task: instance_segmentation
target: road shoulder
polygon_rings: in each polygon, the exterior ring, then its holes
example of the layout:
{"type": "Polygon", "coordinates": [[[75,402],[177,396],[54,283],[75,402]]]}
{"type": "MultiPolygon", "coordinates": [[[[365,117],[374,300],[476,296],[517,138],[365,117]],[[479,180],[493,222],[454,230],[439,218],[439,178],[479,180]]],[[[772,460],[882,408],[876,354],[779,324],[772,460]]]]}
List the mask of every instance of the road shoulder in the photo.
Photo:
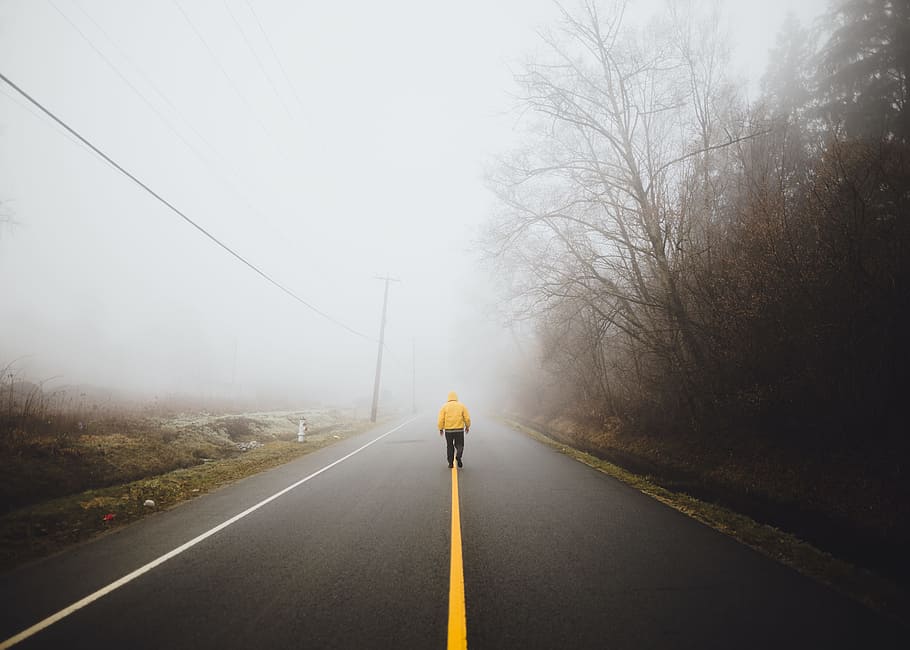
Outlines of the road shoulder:
{"type": "Polygon", "coordinates": [[[546,433],[502,416],[501,422],[570,457],[610,476],[765,555],[885,615],[906,627],[910,618],[910,597],[894,583],[869,571],[838,558],[782,530],[756,521],[744,515],[718,505],[701,500],[684,493],[671,491],[655,483],[650,477],[635,474],[615,464],[574,448],[548,437],[546,433]]]}

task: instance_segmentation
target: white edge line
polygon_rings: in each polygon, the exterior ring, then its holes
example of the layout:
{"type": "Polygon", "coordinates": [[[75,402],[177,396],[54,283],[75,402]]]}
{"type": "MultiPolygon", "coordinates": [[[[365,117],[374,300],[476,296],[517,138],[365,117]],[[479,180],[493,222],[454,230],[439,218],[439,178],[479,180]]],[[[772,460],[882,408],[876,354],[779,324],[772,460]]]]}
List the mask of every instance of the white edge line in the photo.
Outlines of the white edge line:
{"type": "Polygon", "coordinates": [[[0,643],[0,650],[4,650],[26,639],[144,574],[240,520],[265,505],[337,465],[415,420],[415,416],[337,460],[254,505],[176,548],[74,603],[0,643]]]}

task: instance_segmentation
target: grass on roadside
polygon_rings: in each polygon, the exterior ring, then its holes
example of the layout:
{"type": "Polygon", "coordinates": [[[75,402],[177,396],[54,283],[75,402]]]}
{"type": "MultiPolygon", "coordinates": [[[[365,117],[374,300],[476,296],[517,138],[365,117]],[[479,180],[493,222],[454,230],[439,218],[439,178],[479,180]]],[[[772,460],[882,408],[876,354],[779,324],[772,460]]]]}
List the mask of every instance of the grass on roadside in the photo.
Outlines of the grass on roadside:
{"type": "Polygon", "coordinates": [[[809,544],[793,535],[718,505],[703,501],[684,493],[672,491],[658,485],[648,476],[642,476],[552,439],[544,433],[512,420],[502,418],[507,425],[581,462],[609,475],[777,561],[787,565],[805,575],[830,586],[856,600],[891,617],[905,625],[910,618],[910,598],[895,584],[860,567],[855,566],[809,544]]]}
{"type": "Polygon", "coordinates": [[[234,457],[217,460],[118,485],[89,490],[57,498],[12,511],[0,517],[0,571],[5,571],[25,562],[54,553],[68,546],[88,539],[100,533],[137,520],[153,512],[168,509],[184,501],[240,479],[283,464],[374,426],[367,421],[359,421],[320,435],[309,435],[305,444],[277,439],[234,457]],[[154,508],[143,505],[148,500],[154,501],[154,508]]]}

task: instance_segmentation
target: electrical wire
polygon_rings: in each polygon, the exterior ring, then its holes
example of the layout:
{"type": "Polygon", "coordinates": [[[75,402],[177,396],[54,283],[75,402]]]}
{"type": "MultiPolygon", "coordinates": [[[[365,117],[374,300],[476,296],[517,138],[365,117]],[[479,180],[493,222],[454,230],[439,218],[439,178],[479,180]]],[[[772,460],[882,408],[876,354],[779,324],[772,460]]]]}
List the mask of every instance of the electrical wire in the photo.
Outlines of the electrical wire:
{"type": "Polygon", "coordinates": [[[198,39],[203,45],[206,50],[238,97],[244,104],[249,112],[263,131],[273,142],[277,142],[273,134],[266,126],[250,104],[237,85],[230,76],[224,66],[200,31],[192,21],[189,16],[177,0],[172,0],[174,4],[182,15],[184,19],[198,39]]]}
{"type": "Polygon", "coordinates": [[[291,80],[271,40],[250,0],[245,0],[251,13],[255,18],[260,30],[264,37],[278,65],[287,84],[291,89],[301,110],[304,110],[304,106],[299,94],[295,86],[291,80]]]}
{"type": "Polygon", "coordinates": [[[223,0],[224,7],[230,16],[237,29],[241,34],[248,48],[252,54],[268,83],[272,89],[276,97],[286,112],[289,118],[293,119],[291,112],[283,98],[281,96],[271,76],[268,72],[246,33],[240,24],[236,16],[228,3],[228,0],[223,0]]]}
{"type": "MultiPolygon", "coordinates": [[[[189,141],[180,133],[174,125],[150,100],[143,92],[139,90],[88,36],[71,18],[58,7],[54,0],[48,0],[49,4],[57,11],[107,65],[158,117],[206,167],[213,169],[206,157],[189,141]]],[[[77,3],[76,5],[87,18],[113,43],[111,38],[77,3]]],[[[194,129],[190,127],[198,137],[214,151],[214,147],[194,129]]],[[[219,176],[225,184],[233,191],[233,184],[226,180],[218,173],[213,171],[214,175],[219,176]]],[[[146,79],[152,88],[169,104],[170,103],[157,88],[146,79]]],[[[171,104],[172,109],[176,112],[171,104]]]]}
{"type": "MultiPolygon", "coordinates": [[[[214,166],[210,164],[206,157],[181,134],[175,127],[151,102],[92,41],[52,0],[47,0],[57,10],[105,62],[146,104],[177,137],[185,144],[210,171],[213,175],[219,178],[228,191],[264,222],[269,223],[268,219],[237,190],[238,183],[232,182],[214,166]]],[[[118,52],[139,74],[152,89],[178,117],[214,155],[213,157],[218,159],[230,170],[234,177],[240,178],[238,170],[218,152],[218,151],[187,119],[183,118],[178,109],[158,87],[126,53],[121,49],[110,35],[77,1],[73,3],[94,26],[113,46],[118,52]]]]}
{"type": "Polygon", "coordinates": [[[11,80],[0,71],[0,78],[23,97],[71,134],[86,146],[168,208],[218,246],[277,288],[315,313],[336,325],[355,335],[368,341],[375,341],[372,338],[352,328],[306,301],[291,290],[274,279],[258,267],[247,260],[145,184],[85,138],[11,80]]]}
{"type": "MultiPolygon", "coordinates": [[[[85,18],[104,36],[122,58],[127,61],[143,80],[168,107],[216,157],[230,170],[232,174],[239,177],[240,173],[218,150],[215,146],[186,119],[181,114],[176,106],[140,66],[135,62],[103,27],[78,1],[74,0],[73,5],[77,7],[85,18]]],[[[124,76],[108,58],[92,42],[85,33],[73,24],[72,20],[68,19],[70,23],[105,61],[123,80],[124,76]]],[[[128,85],[149,104],[148,100],[127,81],[128,85]]],[[[54,5],[58,12],[67,17],[60,9],[54,5]]]]}
{"type": "Polygon", "coordinates": [[[23,110],[27,112],[56,134],[63,136],[74,145],[81,148],[81,143],[68,132],[57,125],[48,123],[40,113],[30,104],[23,101],[21,97],[13,94],[4,89],[0,89],[0,94],[23,110]]]}
{"type": "Polygon", "coordinates": [[[273,148],[288,164],[295,164],[290,159],[284,145],[286,141],[277,139],[274,134],[264,123],[228,72],[206,39],[177,0],[171,0],[183,17],[184,20],[208,53],[210,57],[246,108],[249,113],[268,137],[273,148]]]}

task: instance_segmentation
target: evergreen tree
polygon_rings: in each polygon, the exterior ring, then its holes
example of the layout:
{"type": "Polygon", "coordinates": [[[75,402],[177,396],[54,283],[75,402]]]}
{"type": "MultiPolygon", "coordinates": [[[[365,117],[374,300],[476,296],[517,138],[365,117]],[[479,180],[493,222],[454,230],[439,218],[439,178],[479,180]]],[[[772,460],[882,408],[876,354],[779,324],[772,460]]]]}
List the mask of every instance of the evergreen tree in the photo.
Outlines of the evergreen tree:
{"type": "Polygon", "coordinates": [[[819,68],[816,92],[816,101],[820,116],[849,137],[906,141],[910,138],[910,125],[906,112],[908,96],[908,66],[910,62],[910,0],[840,0],[825,17],[830,35],[819,55],[819,68]]]}
{"type": "Polygon", "coordinates": [[[814,55],[813,42],[809,30],[803,27],[794,13],[789,12],[776,39],[775,47],[771,50],[767,67],[761,83],[764,106],[771,116],[777,118],[790,118],[796,113],[803,113],[810,100],[811,94],[810,88],[812,71],[808,64],[814,55]]]}

